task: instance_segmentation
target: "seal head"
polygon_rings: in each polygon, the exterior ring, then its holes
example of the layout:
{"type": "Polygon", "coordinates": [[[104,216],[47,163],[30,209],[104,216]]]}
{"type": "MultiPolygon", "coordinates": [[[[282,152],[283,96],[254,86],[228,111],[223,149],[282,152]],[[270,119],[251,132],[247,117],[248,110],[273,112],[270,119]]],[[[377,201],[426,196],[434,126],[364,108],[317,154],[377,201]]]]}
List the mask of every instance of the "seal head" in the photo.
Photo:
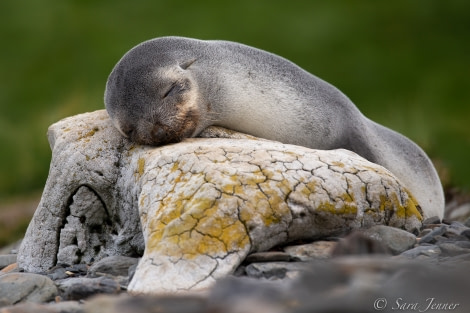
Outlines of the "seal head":
{"type": "Polygon", "coordinates": [[[137,143],[151,145],[159,145],[178,142],[187,137],[191,137],[201,130],[198,126],[202,113],[197,105],[198,99],[198,85],[192,77],[189,67],[197,60],[193,58],[182,60],[169,59],[167,54],[156,51],[148,51],[152,46],[144,43],[124,56],[109,76],[106,87],[105,98],[106,108],[115,126],[124,136],[137,143]]]}

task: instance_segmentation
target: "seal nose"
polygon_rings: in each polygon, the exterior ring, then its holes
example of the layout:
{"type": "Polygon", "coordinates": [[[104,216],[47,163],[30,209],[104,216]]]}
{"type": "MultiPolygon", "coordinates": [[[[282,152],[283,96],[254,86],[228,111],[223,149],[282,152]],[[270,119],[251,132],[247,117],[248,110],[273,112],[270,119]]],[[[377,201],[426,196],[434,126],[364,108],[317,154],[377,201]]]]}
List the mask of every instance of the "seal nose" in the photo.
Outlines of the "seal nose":
{"type": "Polygon", "coordinates": [[[152,130],[151,135],[153,142],[156,144],[160,143],[164,143],[168,141],[168,134],[166,130],[160,125],[155,125],[152,130]]]}

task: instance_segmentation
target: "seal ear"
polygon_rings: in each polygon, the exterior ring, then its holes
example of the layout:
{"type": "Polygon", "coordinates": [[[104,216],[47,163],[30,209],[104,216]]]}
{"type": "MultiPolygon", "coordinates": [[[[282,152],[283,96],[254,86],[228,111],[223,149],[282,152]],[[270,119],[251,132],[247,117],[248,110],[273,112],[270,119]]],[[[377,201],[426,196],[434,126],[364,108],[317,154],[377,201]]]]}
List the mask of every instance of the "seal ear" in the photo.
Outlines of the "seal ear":
{"type": "Polygon", "coordinates": [[[180,64],[180,67],[184,70],[185,70],[194,63],[197,59],[195,57],[194,59],[190,59],[185,61],[180,64]]]}

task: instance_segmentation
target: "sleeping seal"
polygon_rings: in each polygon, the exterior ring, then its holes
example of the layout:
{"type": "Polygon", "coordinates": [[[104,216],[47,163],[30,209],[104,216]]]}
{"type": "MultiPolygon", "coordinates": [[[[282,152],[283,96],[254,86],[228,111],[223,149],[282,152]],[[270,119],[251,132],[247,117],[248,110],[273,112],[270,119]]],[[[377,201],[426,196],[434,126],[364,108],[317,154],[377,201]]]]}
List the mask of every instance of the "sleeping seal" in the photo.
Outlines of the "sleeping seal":
{"type": "Polygon", "coordinates": [[[161,37],[141,43],[126,53],[113,69],[108,79],[105,94],[105,106],[116,128],[125,136],[139,144],[160,145],[179,141],[184,138],[197,136],[202,130],[211,125],[220,126],[259,137],[316,149],[329,149],[344,148],[355,152],[363,157],[388,169],[406,185],[418,201],[426,217],[436,216],[443,217],[444,207],[444,197],[441,183],[433,165],[423,150],[406,137],[366,118],[347,96],[332,85],[307,72],[293,63],[277,55],[238,43],[223,41],[206,41],[177,37],[161,37]]]}

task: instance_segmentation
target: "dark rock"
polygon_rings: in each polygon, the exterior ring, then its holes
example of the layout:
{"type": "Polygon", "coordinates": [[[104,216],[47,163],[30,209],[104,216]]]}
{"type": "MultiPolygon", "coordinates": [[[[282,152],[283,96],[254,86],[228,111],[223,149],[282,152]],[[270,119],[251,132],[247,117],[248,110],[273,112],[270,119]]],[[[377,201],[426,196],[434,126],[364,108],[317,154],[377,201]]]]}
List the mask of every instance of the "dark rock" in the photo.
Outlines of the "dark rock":
{"type": "Polygon", "coordinates": [[[468,230],[466,230],[461,233],[461,235],[465,237],[470,240],[470,229],[468,230]]]}
{"type": "Polygon", "coordinates": [[[384,244],[377,240],[373,239],[359,231],[354,231],[339,241],[335,247],[332,252],[332,256],[335,257],[347,255],[377,254],[385,254],[390,253],[388,249],[384,244]]]}
{"type": "Polygon", "coordinates": [[[94,277],[103,276],[103,274],[108,274],[114,276],[129,276],[129,268],[134,265],[138,263],[139,259],[130,257],[122,256],[110,256],[106,257],[95,263],[89,268],[88,273],[90,277],[94,277]]]}
{"type": "Polygon", "coordinates": [[[89,266],[86,264],[81,263],[83,264],[75,264],[71,266],[67,267],[66,266],[66,271],[70,272],[78,276],[83,276],[87,274],[89,269],[89,266]]]}
{"type": "Polygon", "coordinates": [[[52,280],[45,276],[31,273],[11,273],[0,276],[0,303],[3,299],[3,304],[11,305],[22,302],[33,302],[38,303],[50,301],[58,294],[58,291],[52,280]]]}
{"type": "Polygon", "coordinates": [[[247,256],[244,262],[244,263],[249,264],[249,263],[266,262],[287,262],[291,259],[290,255],[284,252],[276,251],[268,251],[264,252],[259,252],[253,253],[247,256]]]}
{"type": "Polygon", "coordinates": [[[60,292],[63,299],[68,300],[78,300],[85,299],[91,296],[102,293],[107,294],[116,294],[120,292],[121,288],[119,283],[111,279],[105,277],[91,278],[85,278],[81,277],[79,278],[71,278],[63,280],[57,281],[56,282],[60,292]]]}
{"type": "Polygon", "coordinates": [[[67,271],[65,267],[60,265],[57,265],[48,270],[46,274],[47,274],[47,276],[53,280],[57,280],[62,279],[69,278],[69,275],[67,275],[67,271]]]}
{"type": "Polygon", "coordinates": [[[17,258],[17,255],[15,254],[7,254],[3,255],[0,255],[0,270],[11,264],[15,263],[17,258]]]}

